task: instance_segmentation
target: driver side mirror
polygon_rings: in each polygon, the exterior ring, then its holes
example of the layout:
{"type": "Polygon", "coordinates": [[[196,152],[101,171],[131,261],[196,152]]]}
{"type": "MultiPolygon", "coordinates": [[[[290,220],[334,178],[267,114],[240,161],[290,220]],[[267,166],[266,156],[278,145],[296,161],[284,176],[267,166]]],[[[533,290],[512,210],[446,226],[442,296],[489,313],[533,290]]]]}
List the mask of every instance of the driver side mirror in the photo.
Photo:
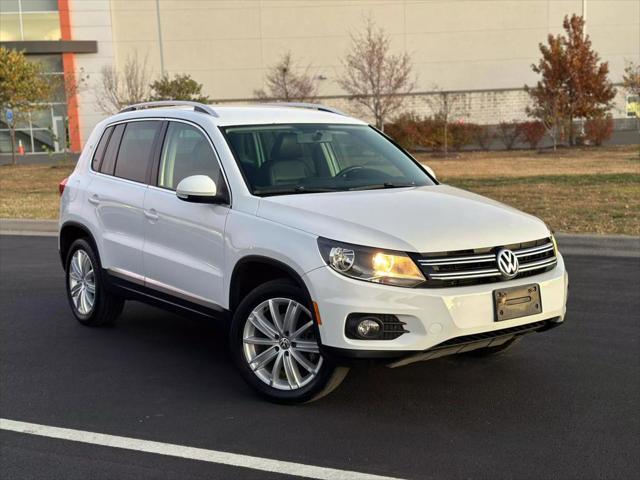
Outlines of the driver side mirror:
{"type": "Polygon", "coordinates": [[[218,195],[216,184],[209,176],[203,175],[194,175],[185,178],[179,182],[176,191],[176,196],[183,201],[198,203],[217,204],[224,203],[225,199],[218,195]]]}
{"type": "Polygon", "coordinates": [[[426,165],[422,164],[421,164],[422,166],[432,178],[437,180],[437,177],[433,169],[426,165]]]}

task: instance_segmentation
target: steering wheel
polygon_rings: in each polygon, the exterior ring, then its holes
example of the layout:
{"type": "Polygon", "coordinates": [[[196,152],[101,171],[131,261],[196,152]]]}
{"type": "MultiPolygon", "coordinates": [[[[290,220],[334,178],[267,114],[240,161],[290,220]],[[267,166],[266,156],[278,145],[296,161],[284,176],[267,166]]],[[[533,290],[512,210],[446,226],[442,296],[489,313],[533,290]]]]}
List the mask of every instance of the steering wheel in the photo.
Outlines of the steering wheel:
{"type": "Polygon", "coordinates": [[[366,166],[361,165],[357,166],[353,166],[347,167],[337,173],[336,178],[340,178],[344,180],[353,180],[369,177],[382,179],[383,180],[388,178],[389,176],[377,169],[368,167],[366,166]]]}
{"type": "Polygon", "coordinates": [[[349,178],[353,172],[361,170],[365,168],[364,166],[350,166],[345,168],[336,174],[336,177],[339,177],[345,180],[349,179],[349,178]]]}

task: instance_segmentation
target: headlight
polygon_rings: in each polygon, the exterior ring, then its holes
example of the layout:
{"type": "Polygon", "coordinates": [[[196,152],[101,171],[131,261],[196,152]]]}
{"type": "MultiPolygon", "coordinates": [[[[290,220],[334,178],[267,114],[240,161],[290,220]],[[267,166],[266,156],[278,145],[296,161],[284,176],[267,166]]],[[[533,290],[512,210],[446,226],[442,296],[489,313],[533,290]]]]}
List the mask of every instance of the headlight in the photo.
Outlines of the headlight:
{"type": "Polygon", "coordinates": [[[372,282],[403,287],[412,287],[424,282],[425,278],[414,262],[407,254],[402,252],[390,251],[342,243],[319,237],[318,243],[321,254],[328,265],[336,271],[349,277],[372,282]]]}

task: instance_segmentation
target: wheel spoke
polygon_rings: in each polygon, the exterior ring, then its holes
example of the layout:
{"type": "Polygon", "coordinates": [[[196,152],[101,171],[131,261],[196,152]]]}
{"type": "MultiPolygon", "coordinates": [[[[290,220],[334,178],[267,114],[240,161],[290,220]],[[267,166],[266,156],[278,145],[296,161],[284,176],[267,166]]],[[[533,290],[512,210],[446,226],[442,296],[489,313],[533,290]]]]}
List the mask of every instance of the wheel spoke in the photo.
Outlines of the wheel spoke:
{"type": "Polygon", "coordinates": [[[271,346],[277,344],[277,340],[269,338],[265,338],[253,336],[249,337],[247,337],[243,339],[244,343],[258,345],[264,345],[271,346]]]}
{"type": "Polygon", "coordinates": [[[291,339],[294,340],[296,339],[309,328],[313,325],[313,321],[311,320],[310,320],[299,328],[299,329],[292,333],[290,336],[291,339]]]}
{"type": "Polygon", "coordinates": [[[283,365],[284,352],[281,350],[278,354],[277,358],[274,362],[271,372],[271,385],[274,386],[279,380],[283,365]]]}
{"type": "Polygon", "coordinates": [[[308,341],[296,340],[293,346],[296,350],[311,353],[319,353],[319,349],[318,344],[314,341],[308,341]]]}
{"type": "Polygon", "coordinates": [[[82,288],[82,284],[78,282],[79,283],[72,284],[70,288],[70,295],[74,298],[78,296],[82,288]]]}
{"type": "Polygon", "coordinates": [[[301,354],[294,348],[293,347],[290,351],[292,356],[294,360],[308,371],[311,372],[315,372],[316,367],[301,354]]]}
{"type": "Polygon", "coordinates": [[[87,298],[87,294],[86,289],[83,288],[80,293],[80,312],[84,314],[88,313],[90,309],[90,305],[88,300],[87,298]]]}
{"type": "Polygon", "coordinates": [[[82,277],[82,273],[78,254],[74,254],[70,263],[71,271],[73,276],[74,275],[76,278],[81,279],[82,277]]]}
{"type": "Polygon", "coordinates": [[[281,316],[279,312],[278,305],[274,299],[269,299],[268,303],[272,321],[276,328],[281,335],[283,331],[283,321],[281,316]]]}
{"type": "Polygon", "coordinates": [[[278,353],[275,346],[272,346],[258,355],[251,361],[252,367],[254,371],[262,368],[268,364],[272,359],[278,355],[278,353]]]}
{"type": "Polygon", "coordinates": [[[278,333],[264,316],[261,312],[253,311],[249,317],[249,321],[261,332],[266,336],[270,338],[275,340],[278,334],[278,333]]]}
{"type": "Polygon", "coordinates": [[[290,355],[285,355],[283,358],[283,362],[286,376],[289,384],[292,389],[299,388],[300,384],[300,374],[297,367],[292,360],[290,355]]]}
{"type": "Polygon", "coordinates": [[[290,301],[287,307],[284,318],[283,325],[283,329],[286,335],[290,335],[293,331],[299,318],[301,307],[297,302],[290,301]]]}
{"type": "Polygon", "coordinates": [[[87,282],[85,285],[86,291],[92,295],[96,294],[95,293],[95,285],[91,283],[87,282]]]}

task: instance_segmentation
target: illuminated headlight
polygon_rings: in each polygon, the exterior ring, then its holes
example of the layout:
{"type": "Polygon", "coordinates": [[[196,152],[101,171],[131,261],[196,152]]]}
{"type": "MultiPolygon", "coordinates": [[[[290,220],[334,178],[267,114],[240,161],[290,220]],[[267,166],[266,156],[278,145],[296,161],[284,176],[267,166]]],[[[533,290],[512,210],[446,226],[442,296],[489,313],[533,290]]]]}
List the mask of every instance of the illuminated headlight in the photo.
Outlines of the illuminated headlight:
{"type": "Polygon", "coordinates": [[[337,272],[350,277],[371,282],[404,287],[413,287],[425,281],[425,277],[413,261],[407,254],[402,252],[390,251],[342,243],[319,237],[318,243],[321,254],[327,264],[337,272]]]}

